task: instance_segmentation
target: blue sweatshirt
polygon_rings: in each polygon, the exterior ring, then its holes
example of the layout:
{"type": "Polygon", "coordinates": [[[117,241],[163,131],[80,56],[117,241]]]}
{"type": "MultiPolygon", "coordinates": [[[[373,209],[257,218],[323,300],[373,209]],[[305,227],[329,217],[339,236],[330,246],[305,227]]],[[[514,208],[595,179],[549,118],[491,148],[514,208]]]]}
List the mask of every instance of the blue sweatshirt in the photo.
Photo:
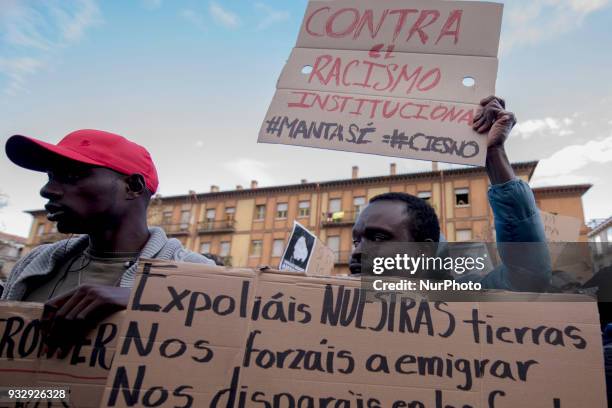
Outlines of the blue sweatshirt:
{"type": "Polygon", "coordinates": [[[488,192],[489,202],[492,208],[495,224],[497,247],[502,264],[484,276],[469,274],[456,279],[460,282],[472,281],[481,283],[483,289],[499,289],[515,291],[541,292],[548,286],[551,278],[551,263],[542,220],[531,189],[523,180],[514,179],[505,183],[491,186],[488,192]]]}

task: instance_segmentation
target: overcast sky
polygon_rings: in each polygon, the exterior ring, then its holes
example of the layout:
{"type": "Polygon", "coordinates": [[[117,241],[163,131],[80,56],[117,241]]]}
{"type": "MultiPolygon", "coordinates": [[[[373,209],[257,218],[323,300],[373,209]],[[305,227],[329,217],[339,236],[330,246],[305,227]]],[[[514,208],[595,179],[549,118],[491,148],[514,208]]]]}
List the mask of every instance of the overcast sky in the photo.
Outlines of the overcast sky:
{"type": "MultiPolygon", "coordinates": [[[[0,140],[3,146],[9,135],[24,134],[55,142],[72,130],[91,127],[119,133],[148,147],[160,172],[160,193],[166,195],[208,191],[211,183],[227,190],[256,178],[262,186],[350,177],[351,165],[360,165],[360,176],[387,174],[389,162],[397,162],[400,173],[429,169],[431,163],[287,146],[256,144],[257,133],[275,89],[276,80],[295,42],[306,4],[306,0],[271,0],[175,1],[153,0],[111,1],[44,1],[0,0],[0,140]]],[[[612,216],[612,55],[611,0],[514,0],[505,5],[497,93],[507,99],[508,108],[515,111],[520,122],[507,145],[511,161],[540,160],[533,185],[591,183],[595,185],[584,197],[586,219],[612,216]]],[[[2,152],[0,160],[0,192],[8,196],[9,204],[0,211],[0,230],[26,236],[32,219],[23,210],[42,208],[44,200],[37,194],[47,176],[15,167],[2,152]]]]}

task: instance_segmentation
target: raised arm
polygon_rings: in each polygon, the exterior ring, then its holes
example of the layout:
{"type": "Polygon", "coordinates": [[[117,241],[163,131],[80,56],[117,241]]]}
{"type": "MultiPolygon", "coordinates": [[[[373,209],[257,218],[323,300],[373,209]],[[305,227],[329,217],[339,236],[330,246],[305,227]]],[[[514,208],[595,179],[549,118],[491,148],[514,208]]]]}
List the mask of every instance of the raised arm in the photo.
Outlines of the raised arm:
{"type": "Polygon", "coordinates": [[[516,177],[506,154],[504,145],[516,121],[515,115],[505,109],[505,103],[503,99],[493,96],[481,100],[482,108],[476,116],[473,125],[475,130],[480,133],[487,133],[488,141],[486,168],[491,184],[488,194],[489,202],[493,211],[498,249],[503,265],[493,271],[483,279],[482,283],[484,287],[522,291],[541,291],[547,287],[551,277],[550,259],[545,237],[543,224],[530,187],[523,181],[516,177]]]}
{"type": "Polygon", "coordinates": [[[481,108],[474,119],[473,129],[480,133],[487,133],[487,149],[486,170],[492,185],[502,184],[515,178],[514,172],[507,157],[504,144],[516,122],[515,114],[505,110],[505,101],[501,98],[494,96],[489,96],[481,101],[481,108]]]}

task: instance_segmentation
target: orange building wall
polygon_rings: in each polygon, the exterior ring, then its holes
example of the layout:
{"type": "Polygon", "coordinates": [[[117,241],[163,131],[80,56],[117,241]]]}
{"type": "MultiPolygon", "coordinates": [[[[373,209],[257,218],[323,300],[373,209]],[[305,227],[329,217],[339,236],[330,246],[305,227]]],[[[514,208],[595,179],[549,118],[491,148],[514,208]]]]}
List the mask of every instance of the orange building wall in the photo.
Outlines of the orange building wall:
{"type": "MultiPolygon", "coordinates": [[[[279,239],[287,240],[295,220],[311,230],[325,243],[330,236],[340,236],[340,243],[336,273],[348,273],[347,264],[352,245],[352,224],[353,198],[359,197],[371,198],[375,195],[389,191],[413,194],[424,191],[431,191],[432,195],[430,202],[438,215],[443,233],[449,241],[456,241],[457,230],[470,230],[472,240],[487,241],[494,240],[492,213],[487,200],[488,179],[483,169],[478,171],[462,172],[446,171],[408,177],[384,177],[365,179],[342,180],[328,183],[287,186],[277,188],[240,190],[225,192],[164,198],[153,201],[149,209],[149,225],[160,225],[169,235],[177,238],[189,249],[199,252],[202,243],[210,242],[210,253],[219,254],[222,242],[230,242],[230,252],[225,261],[235,266],[257,267],[263,265],[277,267],[280,260],[278,256],[272,256],[273,240],[279,239]],[[206,210],[212,208],[216,210],[216,224],[223,225],[226,215],[224,210],[228,207],[236,207],[235,220],[231,227],[202,231],[199,224],[205,219],[206,210]],[[325,215],[328,211],[329,199],[342,199],[342,209],[348,215],[340,222],[327,222],[325,215]],[[456,188],[469,188],[469,206],[459,206],[455,204],[455,193],[456,188]],[[310,215],[298,218],[298,205],[299,201],[310,201],[310,215]],[[285,219],[276,219],[276,203],[288,203],[288,213],[285,219]],[[254,256],[251,252],[252,240],[263,240],[262,256],[254,256]],[[190,209],[190,224],[185,229],[180,223],[181,209],[190,209]],[[255,220],[256,205],[266,204],[265,220],[255,220]],[[165,225],[161,225],[163,209],[172,210],[172,219],[165,225]]],[[[561,193],[547,192],[540,193],[535,189],[538,206],[545,211],[577,217],[585,224],[581,197],[584,191],[565,192],[561,193]]],[[[60,239],[63,235],[52,232],[52,226],[41,211],[36,211],[27,245],[29,249],[41,243],[60,239]],[[38,226],[41,222],[45,227],[44,234],[37,236],[38,226]]],[[[528,180],[536,165],[514,169],[521,178],[528,180]]]]}

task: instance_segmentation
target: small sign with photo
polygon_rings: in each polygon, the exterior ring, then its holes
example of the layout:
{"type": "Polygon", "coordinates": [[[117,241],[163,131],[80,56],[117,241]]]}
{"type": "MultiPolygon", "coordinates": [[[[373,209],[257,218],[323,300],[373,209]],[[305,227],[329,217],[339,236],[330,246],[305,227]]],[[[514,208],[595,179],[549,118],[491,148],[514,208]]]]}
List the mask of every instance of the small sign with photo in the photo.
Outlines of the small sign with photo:
{"type": "Polygon", "coordinates": [[[316,240],[316,236],[309,231],[298,222],[294,222],[293,229],[279,266],[279,270],[283,271],[302,272],[306,272],[315,247],[316,240]]]}

